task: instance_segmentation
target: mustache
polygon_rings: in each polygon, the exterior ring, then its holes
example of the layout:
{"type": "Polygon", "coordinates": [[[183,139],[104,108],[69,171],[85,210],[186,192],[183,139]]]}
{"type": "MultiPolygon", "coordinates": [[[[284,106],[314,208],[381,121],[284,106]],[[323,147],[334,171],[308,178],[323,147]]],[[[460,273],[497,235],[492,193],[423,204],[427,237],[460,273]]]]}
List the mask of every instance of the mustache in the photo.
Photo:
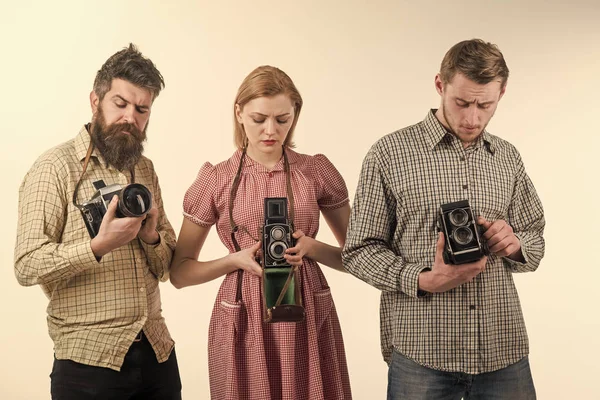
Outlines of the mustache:
{"type": "Polygon", "coordinates": [[[106,127],[106,136],[109,137],[117,135],[123,132],[128,132],[134,137],[140,140],[144,139],[144,133],[140,130],[133,124],[129,123],[116,123],[110,125],[106,127]]]}

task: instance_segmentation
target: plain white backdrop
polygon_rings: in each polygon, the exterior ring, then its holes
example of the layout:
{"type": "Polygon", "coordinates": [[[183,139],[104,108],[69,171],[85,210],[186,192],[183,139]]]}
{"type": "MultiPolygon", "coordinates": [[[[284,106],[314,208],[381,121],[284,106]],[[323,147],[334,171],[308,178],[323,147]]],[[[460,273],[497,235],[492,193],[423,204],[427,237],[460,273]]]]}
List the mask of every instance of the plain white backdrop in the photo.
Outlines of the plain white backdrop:
{"type": "MultiPolygon", "coordinates": [[[[182,221],[181,208],[183,196],[204,161],[218,162],[232,155],[232,101],[243,78],[258,65],[269,64],[280,67],[293,78],[305,102],[295,138],[300,153],[325,153],[345,177],[352,200],[363,157],[370,146],[383,135],[418,121],[440,103],[432,82],[445,51],[460,40],[479,37],[500,45],[511,71],[507,91],[488,130],[517,145],[546,210],[546,256],[537,272],[515,276],[531,342],[531,363],[539,399],[600,399],[598,386],[599,268],[597,234],[600,224],[597,207],[600,166],[597,100],[600,89],[600,3],[594,0],[550,1],[465,1],[444,2],[374,1],[113,1],[1,1],[0,6],[0,98],[1,170],[0,288],[2,361],[0,365],[0,399],[48,399],[53,352],[45,321],[47,301],[39,287],[21,288],[14,277],[13,258],[17,216],[17,190],[26,172],[41,152],[74,136],[91,115],[88,98],[96,71],[108,57],[132,41],[154,61],[166,79],[166,88],[154,103],[145,153],[154,161],[161,183],[167,214],[177,233],[182,221]]],[[[379,291],[348,275],[326,269],[343,330],[354,398],[359,399],[385,399],[387,369],[379,349],[379,291]]],[[[176,343],[185,399],[208,399],[207,344],[208,322],[220,279],[202,286],[176,290],[168,283],[161,285],[164,315],[176,343]]],[[[224,256],[225,250],[213,229],[200,257],[206,259],[224,256]]],[[[333,237],[323,221],[319,238],[333,244],[333,237]]]]}

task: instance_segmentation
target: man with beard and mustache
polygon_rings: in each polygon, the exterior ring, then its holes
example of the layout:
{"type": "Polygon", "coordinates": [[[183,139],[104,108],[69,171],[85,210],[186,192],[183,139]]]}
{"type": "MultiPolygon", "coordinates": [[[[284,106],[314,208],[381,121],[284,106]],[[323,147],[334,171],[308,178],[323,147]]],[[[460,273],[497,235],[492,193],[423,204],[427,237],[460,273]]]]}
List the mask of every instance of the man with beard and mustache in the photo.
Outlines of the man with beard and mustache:
{"type": "Polygon", "coordinates": [[[174,345],[161,313],[159,281],[167,281],[176,238],[164,211],[158,179],[151,161],[142,155],[152,105],[164,85],[163,77],[152,62],[131,45],[109,58],[97,73],[90,99],[93,114],[91,123],[84,126],[75,138],[44,153],[34,164],[25,177],[19,191],[19,215],[15,257],[15,273],[20,284],[25,286],[40,285],[49,300],[47,321],[55,355],[51,378],[52,399],[181,399],[181,385],[174,345]],[[96,190],[94,184],[100,180],[123,187],[133,182],[144,185],[152,194],[152,207],[145,216],[116,218],[118,197],[113,195],[97,233],[91,240],[79,208],[81,203],[90,199],[96,190]]]}
{"type": "Polygon", "coordinates": [[[457,43],[446,53],[435,79],[435,87],[441,98],[440,109],[430,111],[422,122],[387,135],[373,145],[364,160],[352,210],[346,242],[342,255],[345,268],[351,273],[382,291],[380,307],[382,353],[388,365],[388,399],[534,399],[536,395],[528,360],[528,340],[520,304],[513,280],[512,273],[535,271],[544,255],[543,231],[545,224],[542,206],[518,152],[513,145],[491,134],[485,129],[505,92],[509,71],[499,47],[478,39],[457,43]],[[445,235],[437,232],[436,222],[441,204],[468,200],[491,253],[477,261],[456,265],[445,264],[443,255],[445,235]]]}

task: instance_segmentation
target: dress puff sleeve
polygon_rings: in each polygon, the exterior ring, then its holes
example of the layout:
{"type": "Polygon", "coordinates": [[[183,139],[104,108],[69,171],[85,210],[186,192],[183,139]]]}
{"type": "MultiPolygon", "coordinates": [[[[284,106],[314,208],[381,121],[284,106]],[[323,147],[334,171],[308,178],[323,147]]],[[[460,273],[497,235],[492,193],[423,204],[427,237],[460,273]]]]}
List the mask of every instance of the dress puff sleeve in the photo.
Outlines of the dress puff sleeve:
{"type": "Polygon", "coordinates": [[[344,180],[340,173],[324,154],[317,154],[314,156],[317,191],[317,202],[320,209],[334,209],[342,207],[349,203],[348,190],[344,180]]]}
{"type": "Polygon", "coordinates": [[[199,171],[195,180],[186,192],[183,202],[183,214],[185,218],[198,225],[208,227],[212,226],[218,220],[218,212],[215,203],[215,194],[217,182],[216,171],[214,166],[207,161],[199,171]]]}

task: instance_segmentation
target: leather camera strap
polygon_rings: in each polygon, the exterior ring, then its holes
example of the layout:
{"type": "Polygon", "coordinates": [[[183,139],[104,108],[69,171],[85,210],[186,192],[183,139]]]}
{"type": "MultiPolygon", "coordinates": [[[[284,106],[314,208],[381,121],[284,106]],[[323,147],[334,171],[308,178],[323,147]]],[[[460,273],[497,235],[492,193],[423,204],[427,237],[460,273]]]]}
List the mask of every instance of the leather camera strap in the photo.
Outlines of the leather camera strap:
{"type": "Polygon", "coordinates": [[[73,194],[73,205],[79,209],[81,209],[81,207],[77,202],[77,196],[78,190],[88,166],[90,158],[94,148],[93,142],[91,140],[86,154],[84,161],[82,172],[75,186],[75,188],[73,194]]]}

